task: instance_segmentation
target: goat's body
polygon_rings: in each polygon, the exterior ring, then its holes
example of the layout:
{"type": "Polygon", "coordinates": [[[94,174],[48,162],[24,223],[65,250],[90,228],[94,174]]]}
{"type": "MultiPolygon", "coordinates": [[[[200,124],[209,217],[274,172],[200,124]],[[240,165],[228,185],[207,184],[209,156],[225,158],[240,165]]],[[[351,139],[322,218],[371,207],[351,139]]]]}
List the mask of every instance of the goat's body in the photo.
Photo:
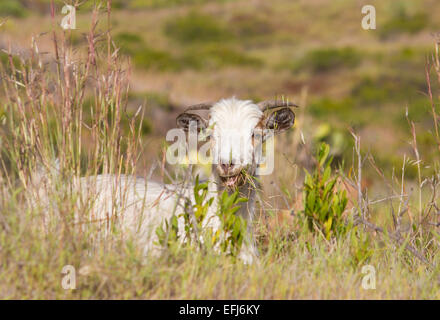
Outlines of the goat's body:
{"type": "MultiPolygon", "coordinates": [[[[85,202],[91,205],[90,209],[88,213],[90,221],[96,221],[104,226],[111,225],[109,221],[117,226],[126,237],[135,240],[138,245],[142,246],[145,253],[154,249],[157,238],[155,230],[166,220],[169,220],[175,212],[177,214],[182,212],[182,205],[185,198],[192,198],[192,190],[188,188],[184,188],[174,185],[168,185],[146,180],[140,177],[121,175],[122,176],[106,175],[99,175],[95,177],[84,177],[79,180],[79,186],[84,196],[85,202]],[[93,195],[94,199],[88,199],[87,194],[93,195]]],[[[183,230],[183,221],[179,221],[179,230],[183,230]]]]}
{"type": "MultiPolygon", "coordinates": [[[[156,251],[157,236],[155,230],[174,215],[182,212],[185,199],[193,200],[193,186],[185,187],[148,181],[143,178],[132,176],[99,175],[95,177],[82,177],[76,185],[81,191],[83,205],[89,206],[88,215],[85,219],[101,224],[103,233],[106,234],[111,223],[115,223],[126,237],[135,240],[138,245],[142,246],[145,253],[156,251]]],[[[239,212],[248,223],[248,229],[250,237],[246,239],[244,247],[240,256],[247,262],[251,262],[255,256],[255,248],[251,237],[252,233],[251,228],[254,197],[253,193],[245,184],[242,195],[250,198],[243,206],[239,212]]],[[[222,225],[216,214],[217,210],[217,197],[222,188],[218,188],[219,183],[215,174],[210,177],[208,197],[216,198],[205,217],[206,224],[203,226],[209,226],[216,230],[222,225]]],[[[184,218],[178,218],[179,232],[184,233],[184,218]]],[[[182,233],[180,239],[184,238],[182,233]]],[[[81,199],[78,204],[81,205],[81,199]]]]}
{"type": "MultiPolygon", "coordinates": [[[[94,230],[100,233],[94,238],[104,240],[111,235],[110,230],[114,227],[122,233],[124,239],[134,240],[137,245],[141,247],[144,253],[157,253],[160,248],[157,243],[156,229],[171,218],[174,214],[178,215],[183,212],[185,200],[194,201],[193,186],[184,187],[180,185],[164,184],[129,175],[98,175],[78,178],[74,178],[70,186],[65,185],[75,202],[75,208],[72,224],[78,226],[93,226],[94,230]]],[[[249,199],[236,214],[240,215],[247,221],[248,231],[240,256],[246,263],[251,263],[257,255],[253,239],[252,228],[252,221],[254,209],[255,189],[246,184],[239,188],[240,194],[249,199]]],[[[51,220],[50,211],[58,216],[63,214],[62,208],[58,208],[58,203],[48,195],[56,195],[56,191],[47,184],[47,179],[42,179],[36,193],[31,198],[37,197],[38,201],[32,200],[33,205],[44,205],[43,210],[46,214],[44,229],[48,232],[48,224],[59,219],[51,220]]],[[[218,204],[218,195],[224,190],[218,177],[214,172],[209,178],[207,198],[214,197],[214,201],[210,207],[207,214],[204,227],[211,227],[214,232],[222,226],[217,214],[218,204]]],[[[184,239],[184,218],[179,216],[178,221],[180,239],[184,239]]]]}

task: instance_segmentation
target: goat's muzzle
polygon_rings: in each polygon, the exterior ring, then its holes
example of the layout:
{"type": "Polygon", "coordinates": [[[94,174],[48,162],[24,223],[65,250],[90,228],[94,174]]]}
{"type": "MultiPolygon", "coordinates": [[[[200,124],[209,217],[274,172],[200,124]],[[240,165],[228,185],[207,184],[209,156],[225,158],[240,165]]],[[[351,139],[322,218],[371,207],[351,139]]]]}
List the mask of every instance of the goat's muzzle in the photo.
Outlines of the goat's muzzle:
{"type": "Polygon", "coordinates": [[[245,180],[244,168],[240,165],[230,164],[217,164],[217,172],[224,187],[231,189],[238,187],[244,184],[245,180]]]}

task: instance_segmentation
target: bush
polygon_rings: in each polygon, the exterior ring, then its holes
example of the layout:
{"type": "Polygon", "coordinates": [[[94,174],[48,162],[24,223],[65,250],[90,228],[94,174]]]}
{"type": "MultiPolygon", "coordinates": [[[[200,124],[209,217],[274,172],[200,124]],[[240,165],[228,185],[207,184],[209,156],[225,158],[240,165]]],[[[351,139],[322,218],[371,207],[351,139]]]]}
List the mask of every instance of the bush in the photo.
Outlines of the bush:
{"type": "Polygon", "coordinates": [[[15,0],[2,0],[0,3],[0,16],[12,16],[18,18],[24,17],[26,16],[28,12],[19,1],[15,0]]]}
{"type": "Polygon", "coordinates": [[[217,69],[231,65],[236,66],[260,66],[263,62],[259,59],[245,54],[230,47],[214,46],[215,45],[201,46],[193,46],[185,51],[182,55],[172,55],[171,53],[158,49],[147,47],[137,50],[133,55],[133,62],[139,67],[150,70],[167,71],[175,72],[187,69],[194,69],[198,70],[209,69],[217,69]]]}
{"type": "Polygon", "coordinates": [[[170,52],[147,46],[139,35],[128,32],[121,32],[113,38],[116,44],[122,52],[133,57],[133,61],[137,66],[148,70],[150,69],[162,71],[177,71],[182,69],[183,67],[178,58],[174,57],[170,52]]]}
{"type": "Polygon", "coordinates": [[[134,63],[138,66],[145,69],[152,69],[162,71],[179,71],[182,67],[178,60],[169,53],[158,49],[147,47],[145,47],[135,52],[133,59],[134,63]]]}
{"type": "Polygon", "coordinates": [[[327,72],[335,69],[344,68],[350,68],[355,67],[359,64],[361,60],[360,55],[355,49],[347,47],[348,48],[336,48],[318,49],[310,52],[299,62],[297,66],[294,66],[294,71],[303,69],[310,70],[314,72],[327,72]]]}
{"type": "Polygon", "coordinates": [[[353,110],[355,106],[354,101],[350,98],[345,98],[340,100],[336,100],[326,97],[317,99],[311,103],[310,107],[310,111],[314,116],[319,117],[327,117],[336,114],[340,117],[344,114],[349,114],[353,110]]]}
{"type": "Polygon", "coordinates": [[[196,46],[192,47],[186,51],[181,59],[182,65],[195,69],[218,69],[229,65],[236,66],[260,66],[264,63],[260,59],[247,55],[229,46],[209,45],[207,46],[196,46]]]}
{"type": "Polygon", "coordinates": [[[337,177],[333,177],[331,166],[332,158],[327,160],[330,150],[329,145],[322,143],[319,148],[317,159],[318,163],[313,175],[306,171],[306,175],[304,183],[304,189],[303,198],[304,208],[303,213],[308,226],[309,230],[313,232],[321,232],[327,240],[332,236],[336,236],[344,234],[350,229],[351,225],[349,222],[347,225],[343,215],[348,201],[345,190],[337,190],[337,177]]]}
{"type": "Polygon", "coordinates": [[[408,14],[405,9],[401,8],[394,16],[384,23],[384,25],[378,29],[380,37],[385,39],[398,34],[406,33],[410,34],[414,34],[426,28],[429,24],[429,18],[427,14],[419,12],[412,15],[408,14]]]}
{"type": "Polygon", "coordinates": [[[118,34],[113,38],[113,39],[118,47],[120,47],[121,51],[128,54],[132,54],[136,53],[136,51],[142,48],[144,44],[142,38],[138,35],[133,33],[127,32],[122,32],[118,34]]]}
{"type": "Polygon", "coordinates": [[[183,44],[193,43],[214,42],[222,42],[227,41],[233,38],[233,33],[222,24],[216,21],[214,17],[194,12],[192,12],[187,15],[179,18],[168,21],[165,26],[165,34],[169,37],[183,44]]]}
{"type": "Polygon", "coordinates": [[[388,85],[387,81],[379,83],[379,81],[375,81],[371,78],[365,78],[358,83],[352,90],[352,95],[358,99],[361,103],[366,104],[381,103],[385,102],[391,98],[391,92],[395,90],[389,90],[392,89],[388,85]]]}
{"type": "Polygon", "coordinates": [[[405,101],[415,96],[419,95],[417,90],[421,90],[425,87],[416,77],[402,74],[399,76],[382,75],[376,78],[368,77],[363,78],[358,84],[353,87],[352,92],[352,96],[361,104],[373,104],[377,105],[389,102],[400,102],[405,101]]]}
{"type": "Polygon", "coordinates": [[[137,106],[145,102],[150,108],[157,108],[162,109],[168,112],[172,112],[176,106],[170,101],[169,94],[153,91],[149,91],[147,92],[140,92],[138,93],[130,92],[128,96],[130,104],[137,106]]]}
{"type": "Polygon", "coordinates": [[[165,220],[162,226],[156,229],[156,234],[158,238],[158,244],[166,248],[177,248],[180,240],[185,246],[191,246],[208,249],[219,246],[222,252],[232,256],[236,257],[240,251],[246,230],[246,221],[240,216],[235,214],[240,208],[240,203],[247,201],[249,199],[239,197],[238,190],[230,195],[225,190],[218,199],[219,205],[217,215],[221,223],[221,230],[214,230],[206,225],[206,217],[210,208],[214,201],[213,197],[208,198],[208,182],[200,183],[197,175],[194,187],[194,202],[189,199],[185,200],[184,212],[178,215],[173,215],[169,220],[165,220]],[[178,219],[183,219],[184,223],[184,230],[179,230],[178,219]]]}
{"type": "Polygon", "coordinates": [[[132,2],[131,0],[130,8],[138,9],[139,8],[157,8],[170,7],[182,5],[201,4],[209,2],[219,2],[228,1],[226,0],[133,0],[132,2]]]}
{"type": "Polygon", "coordinates": [[[242,40],[246,41],[250,38],[256,38],[273,34],[276,30],[271,23],[271,18],[264,18],[256,16],[253,14],[245,14],[241,13],[243,14],[238,14],[232,18],[231,23],[231,27],[236,35],[242,40]]]}

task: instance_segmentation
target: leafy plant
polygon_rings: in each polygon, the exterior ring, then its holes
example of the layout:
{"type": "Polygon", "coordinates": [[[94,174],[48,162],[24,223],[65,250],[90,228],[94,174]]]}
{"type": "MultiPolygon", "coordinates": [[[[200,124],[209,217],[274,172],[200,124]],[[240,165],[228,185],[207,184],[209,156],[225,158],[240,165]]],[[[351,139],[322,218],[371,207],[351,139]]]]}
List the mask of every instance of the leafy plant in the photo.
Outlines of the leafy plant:
{"type": "Polygon", "coordinates": [[[350,238],[350,244],[351,262],[354,267],[368,263],[372,256],[374,251],[372,247],[372,243],[371,238],[369,234],[364,232],[360,232],[358,229],[351,233],[350,238]]]}
{"type": "Polygon", "coordinates": [[[330,150],[329,145],[322,143],[319,148],[317,159],[318,164],[312,175],[306,171],[306,175],[304,185],[303,202],[304,200],[304,209],[303,213],[306,219],[310,231],[317,232],[321,232],[328,239],[333,235],[338,235],[345,234],[350,227],[350,224],[346,224],[343,215],[348,201],[346,191],[337,189],[337,177],[333,177],[331,166],[332,158],[327,160],[330,150]]]}
{"type": "Polygon", "coordinates": [[[236,256],[239,252],[242,245],[247,226],[245,220],[240,216],[235,214],[240,208],[239,203],[247,202],[248,198],[239,198],[238,190],[230,195],[224,190],[220,198],[218,217],[219,216],[221,222],[224,235],[220,245],[223,252],[229,252],[232,256],[236,256]]]}
{"type": "Polygon", "coordinates": [[[159,244],[163,247],[170,247],[174,244],[179,240],[178,220],[176,215],[174,215],[168,220],[170,221],[166,220],[164,222],[164,226],[161,226],[156,229],[156,234],[158,238],[158,244],[159,244]]]}
{"type": "Polygon", "coordinates": [[[214,200],[213,196],[207,200],[208,190],[208,182],[200,183],[197,175],[196,179],[193,191],[194,191],[194,203],[191,203],[188,198],[185,204],[185,211],[181,215],[184,219],[185,225],[184,223],[185,235],[187,240],[195,239],[195,242],[198,242],[200,237],[198,237],[199,231],[203,229],[203,224],[207,215],[208,211],[214,200]]]}
{"type": "Polygon", "coordinates": [[[156,234],[158,237],[158,244],[169,248],[175,246],[180,239],[185,246],[197,246],[206,249],[218,246],[222,252],[230,255],[234,257],[240,252],[246,230],[246,221],[240,216],[235,214],[241,208],[239,204],[247,201],[248,199],[239,197],[238,190],[230,195],[225,190],[218,199],[219,205],[216,213],[217,217],[220,221],[220,227],[217,231],[208,226],[207,216],[208,212],[214,201],[214,197],[208,198],[208,182],[200,183],[197,175],[194,187],[194,200],[192,203],[189,198],[185,200],[184,212],[178,215],[173,215],[169,220],[165,220],[162,226],[156,228],[156,234]],[[183,231],[179,230],[178,219],[183,219],[183,231]]]}

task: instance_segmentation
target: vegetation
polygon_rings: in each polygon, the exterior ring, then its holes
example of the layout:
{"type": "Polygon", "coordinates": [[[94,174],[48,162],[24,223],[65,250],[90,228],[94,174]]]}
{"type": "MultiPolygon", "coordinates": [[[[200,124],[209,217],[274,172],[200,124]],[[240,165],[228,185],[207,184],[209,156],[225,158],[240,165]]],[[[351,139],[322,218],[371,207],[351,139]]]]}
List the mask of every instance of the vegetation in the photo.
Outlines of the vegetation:
{"type": "Polygon", "coordinates": [[[429,18],[426,14],[422,12],[418,12],[412,15],[408,14],[404,8],[400,8],[384,25],[380,32],[381,37],[387,38],[397,34],[406,33],[416,33],[426,28],[429,24],[429,18]]]}
{"type": "Polygon", "coordinates": [[[304,68],[309,68],[313,72],[319,73],[320,72],[326,72],[343,68],[351,68],[355,67],[359,64],[361,60],[359,54],[352,48],[343,48],[339,49],[333,48],[328,48],[324,49],[320,49],[314,50],[306,54],[302,61],[299,62],[299,66],[292,71],[298,71],[304,68]]]}
{"type": "Polygon", "coordinates": [[[242,246],[244,240],[246,229],[246,223],[241,216],[235,214],[240,208],[240,203],[246,202],[248,199],[239,197],[238,191],[228,195],[227,191],[224,191],[218,200],[218,208],[216,215],[221,224],[221,228],[217,230],[207,226],[208,221],[208,212],[213,206],[215,200],[214,197],[207,198],[208,194],[208,182],[200,183],[197,175],[194,186],[194,199],[185,199],[185,205],[184,212],[178,215],[173,215],[169,221],[165,221],[163,226],[156,229],[159,244],[166,249],[175,249],[180,247],[180,240],[184,246],[189,246],[193,251],[202,248],[205,253],[208,250],[214,253],[213,249],[219,248],[221,252],[236,258],[242,246]],[[179,230],[178,221],[181,216],[184,220],[183,230],[179,230]]]}
{"type": "Polygon", "coordinates": [[[303,214],[310,231],[321,232],[327,240],[332,236],[337,236],[345,234],[351,226],[345,221],[343,216],[348,202],[347,196],[345,190],[337,190],[337,178],[332,176],[332,171],[331,166],[332,159],[327,160],[330,150],[329,144],[321,144],[318,154],[317,161],[317,167],[312,175],[306,171],[304,186],[304,209],[303,214]]]}
{"type": "Polygon", "coordinates": [[[185,16],[178,18],[174,18],[168,22],[165,27],[165,34],[171,38],[183,44],[198,42],[213,42],[218,43],[223,41],[227,41],[231,39],[232,33],[227,28],[217,21],[215,17],[201,14],[197,12],[192,12],[185,16]]]}
{"type": "Polygon", "coordinates": [[[17,18],[21,18],[27,16],[28,12],[24,6],[22,5],[20,1],[9,0],[5,0],[0,3],[0,16],[6,17],[7,16],[12,16],[17,18]]]}

